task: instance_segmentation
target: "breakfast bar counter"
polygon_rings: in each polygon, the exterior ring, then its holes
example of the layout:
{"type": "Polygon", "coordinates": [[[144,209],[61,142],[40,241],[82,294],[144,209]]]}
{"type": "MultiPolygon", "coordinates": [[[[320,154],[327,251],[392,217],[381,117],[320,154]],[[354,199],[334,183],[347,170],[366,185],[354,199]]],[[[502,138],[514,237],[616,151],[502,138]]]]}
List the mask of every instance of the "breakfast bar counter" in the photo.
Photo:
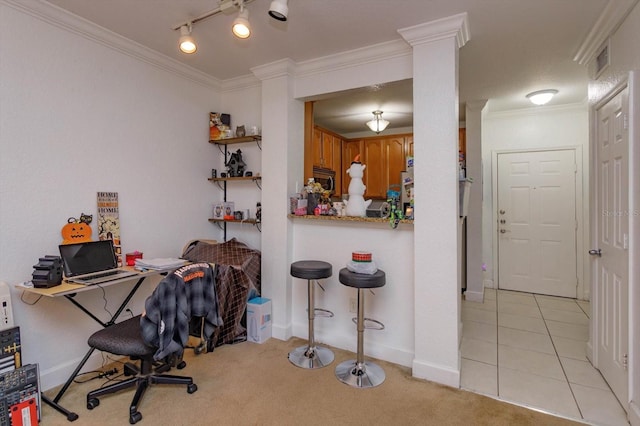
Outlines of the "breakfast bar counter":
{"type": "MultiPolygon", "coordinates": [[[[289,214],[288,216],[289,218],[310,220],[321,220],[341,222],[358,222],[381,223],[390,223],[388,218],[360,217],[346,216],[324,215],[299,215],[289,214]]],[[[409,224],[413,224],[413,219],[403,219],[398,223],[409,224]]]]}

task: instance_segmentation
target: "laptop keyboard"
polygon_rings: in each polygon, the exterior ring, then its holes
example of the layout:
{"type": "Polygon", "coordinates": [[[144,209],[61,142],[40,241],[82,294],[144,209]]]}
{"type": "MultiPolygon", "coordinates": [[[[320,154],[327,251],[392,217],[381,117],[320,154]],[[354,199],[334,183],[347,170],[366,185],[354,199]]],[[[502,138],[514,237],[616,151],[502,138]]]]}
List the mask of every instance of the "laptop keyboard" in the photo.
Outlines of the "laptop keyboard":
{"type": "Polygon", "coordinates": [[[117,271],[109,271],[101,273],[99,273],[88,276],[83,277],[83,280],[93,280],[111,276],[122,273],[122,271],[121,271],[115,270],[117,271]]]}

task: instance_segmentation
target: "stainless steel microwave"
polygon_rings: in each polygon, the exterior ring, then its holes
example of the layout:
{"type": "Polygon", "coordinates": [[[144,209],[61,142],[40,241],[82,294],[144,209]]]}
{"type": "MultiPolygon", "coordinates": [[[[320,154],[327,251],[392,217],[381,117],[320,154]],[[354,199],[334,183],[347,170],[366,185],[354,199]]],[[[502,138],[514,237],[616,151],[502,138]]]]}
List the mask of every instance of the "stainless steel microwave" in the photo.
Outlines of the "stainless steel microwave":
{"type": "Polygon", "coordinates": [[[314,181],[320,183],[324,189],[335,193],[335,180],[336,172],[331,169],[317,167],[313,166],[313,175],[314,181]]]}

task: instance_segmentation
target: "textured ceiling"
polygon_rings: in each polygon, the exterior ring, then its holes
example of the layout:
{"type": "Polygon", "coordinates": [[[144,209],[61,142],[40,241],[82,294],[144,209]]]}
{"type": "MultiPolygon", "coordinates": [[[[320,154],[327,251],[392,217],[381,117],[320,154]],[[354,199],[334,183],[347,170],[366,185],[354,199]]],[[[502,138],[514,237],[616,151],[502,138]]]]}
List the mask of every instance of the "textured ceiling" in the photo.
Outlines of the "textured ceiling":
{"type": "MultiPolygon", "coordinates": [[[[289,0],[289,20],[284,23],[270,18],[267,13],[271,0],[255,0],[248,5],[253,34],[248,40],[238,40],[231,35],[230,26],[236,14],[218,14],[194,25],[193,35],[200,44],[195,55],[182,55],[177,48],[178,31],[173,30],[177,25],[217,7],[217,0],[49,0],[54,4],[110,30],[222,80],[249,74],[250,68],[286,58],[299,62],[383,42],[402,39],[396,30],[464,12],[468,13],[470,40],[460,51],[460,102],[487,99],[490,112],[531,107],[524,95],[532,91],[547,88],[559,89],[559,94],[549,105],[583,102],[587,96],[587,69],[573,60],[577,50],[607,5],[608,0],[289,0]]],[[[372,110],[369,105],[380,104],[392,126],[402,126],[408,121],[411,126],[411,91],[401,84],[389,85],[391,90],[365,91],[356,97],[352,91],[343,100],[335,100],[332,108],[321,108],[323,116],[315,118],[341,133],[358,131],[369,118],[372,110]],[[368,110],[355,111],[355,102],[368,110]]]]}

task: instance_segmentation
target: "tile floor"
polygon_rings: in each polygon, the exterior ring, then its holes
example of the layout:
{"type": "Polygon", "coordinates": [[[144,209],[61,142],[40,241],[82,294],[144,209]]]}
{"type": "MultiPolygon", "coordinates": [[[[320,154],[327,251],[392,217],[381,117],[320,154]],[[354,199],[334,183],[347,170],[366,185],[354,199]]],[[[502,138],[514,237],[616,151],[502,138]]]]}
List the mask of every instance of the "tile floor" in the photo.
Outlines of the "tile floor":
{"type": "Polygon", "coordinates": [[[589,303],[578,300],[502,290],[486,289],[484,303],[463,301],[462,315],[463,325],[461,380],[462,388],[569,418],[581,420],[591,424],[607,426],[628,425],[625,412],[598,371],[591,366],[586,356],[586,344],[588,337],[590,308],[589,303]]]}

